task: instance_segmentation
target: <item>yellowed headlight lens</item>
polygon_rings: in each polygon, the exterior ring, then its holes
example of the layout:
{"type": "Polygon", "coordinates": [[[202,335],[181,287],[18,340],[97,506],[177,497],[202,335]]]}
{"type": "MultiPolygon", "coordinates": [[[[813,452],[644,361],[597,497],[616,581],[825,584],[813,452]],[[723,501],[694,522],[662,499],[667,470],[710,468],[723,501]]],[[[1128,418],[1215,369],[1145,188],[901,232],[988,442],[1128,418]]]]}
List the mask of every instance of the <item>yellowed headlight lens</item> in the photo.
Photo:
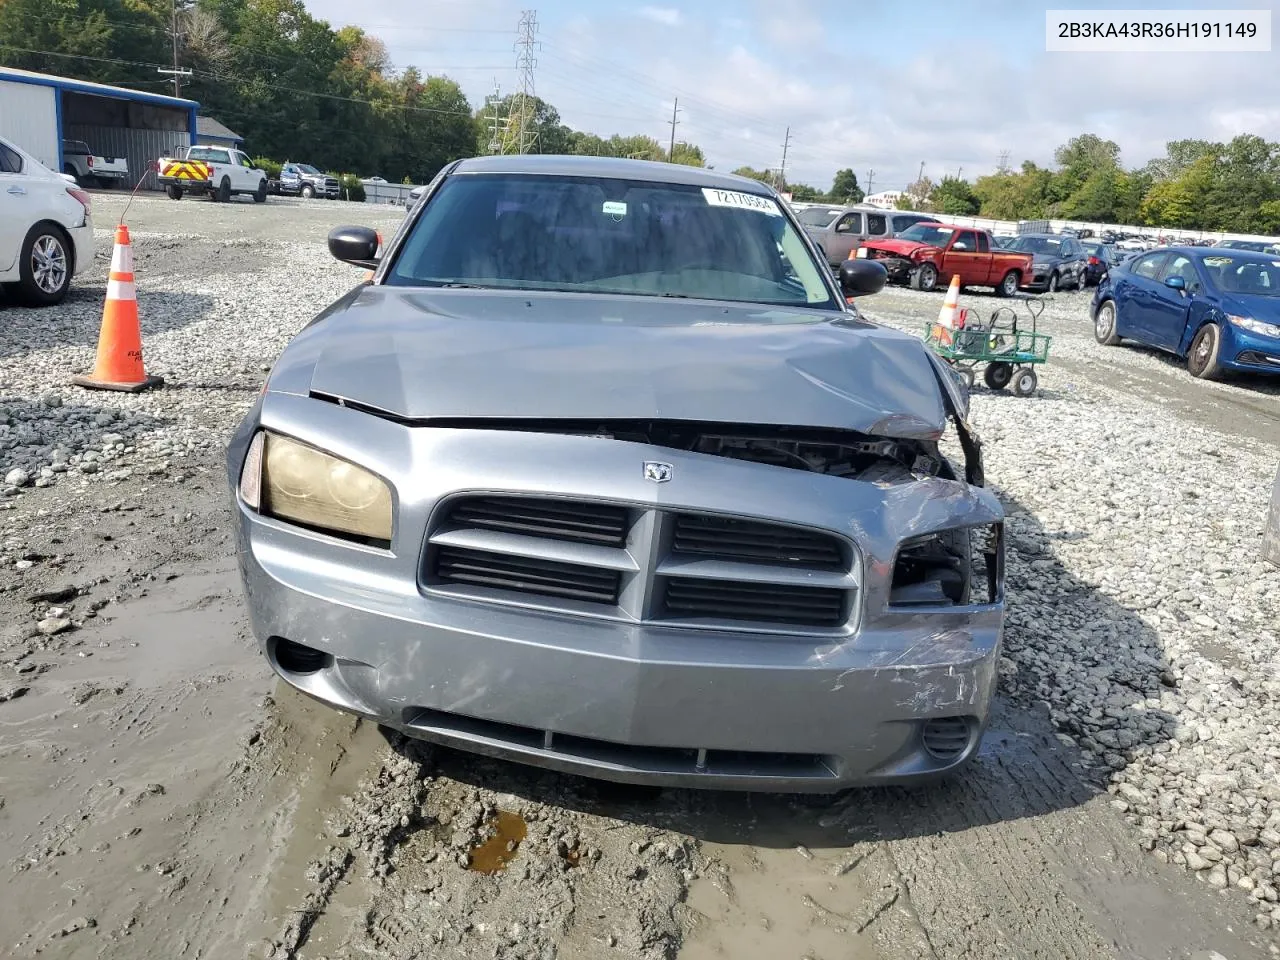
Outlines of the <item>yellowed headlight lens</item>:
{"type": "Polygon", "coordinates": [[[263,512],[275,517],[323,530],[381,541],[391,541],[393,508],[390,488],[385,482],[366,469],[285,437],[266,433],[262,483],[263,512]]]}

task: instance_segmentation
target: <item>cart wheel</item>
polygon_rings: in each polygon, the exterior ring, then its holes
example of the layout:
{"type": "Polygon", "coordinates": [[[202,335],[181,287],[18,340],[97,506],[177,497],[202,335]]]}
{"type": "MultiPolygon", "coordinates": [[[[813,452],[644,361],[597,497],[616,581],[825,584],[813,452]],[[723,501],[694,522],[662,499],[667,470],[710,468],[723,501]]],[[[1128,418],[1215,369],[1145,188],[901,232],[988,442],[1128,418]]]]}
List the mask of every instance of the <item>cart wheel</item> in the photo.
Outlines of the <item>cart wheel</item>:
{"type": "Polygon", "coordinates": [[[965,385],[966,389],[971,391],[975,385],[976,379],[976,375],[973,367],[956,367],[955,371],[957,375],[965,385]]]}
{"type": "Polygon", "coordinates": [[[984,374],[984,381],[991,390],[999,391],[1007,387],[1013,375],[1013,368],[1011,364],[1004,362],[995,362],[987,365],[984,374]]]}
{"type": "Polygon", "coordinates": [[[1021,367],[1014,376],[1012,383],[1012,391],[1016,397],[1025,397],[1032,395],[1036,391],[1038,380],[1037,375],[1032,367],[1021,367]]]}

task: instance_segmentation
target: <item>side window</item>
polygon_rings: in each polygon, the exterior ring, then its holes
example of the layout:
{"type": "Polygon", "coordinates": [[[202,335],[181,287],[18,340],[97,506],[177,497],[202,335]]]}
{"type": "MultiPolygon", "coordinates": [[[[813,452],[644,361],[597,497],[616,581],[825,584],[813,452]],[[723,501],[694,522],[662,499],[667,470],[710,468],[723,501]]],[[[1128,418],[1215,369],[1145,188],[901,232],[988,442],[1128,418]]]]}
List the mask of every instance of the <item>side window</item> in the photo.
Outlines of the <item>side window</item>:
{"type": "Polygon", "coordinates": [[[858,213],[848,213],[843,216],[837,224],[835,228],[836,233],[862,233],[862,214],[858,213]]]}
{"type": "Polygon", "coordinates": [[[990,252],[990,248],[987,234],[983,233],[978,233],[977,236],[978,252],[982,253],[986,253],[990,252]]]}
{"type": "Polygon", "coordinates": [[[1199,279],[1193,263],[1188,257],[1180,254],[1174,256],[1165,269],[1163,279],[1177,276],[1182,278],[1189,291],[1199,290],[1199,279]]]}
{"type": "Polygon", "coordinates": [[[872,236],[883,236],[886,232],[887,228],[886,217],[880,214],[867,214],[867,233],[872,236]]]}
{"type": "Polygon", "coordinates": [[[957,234],[955,241],[952,246],[952,251],[957,252],[975,252],[977,249],[977,241],[975,232],[971,231],[962,231],[957,234]]]}
{"type": "Polygon", "coordinates": [[[0,143],[0,173],[4,173],[17,174],[22,172],[23,165],[21,156],[15,151],[0,143]]]}
{"type": "Polygon", "coordinates": [[[246,154],[238,152],[236,156],[243,167],[252,168],[252,161],[246,154]]]}
{"type": "Polygon", "coordinates": [[[227,164],[231,161],[226,150],[209,150],[207,158],[210,162],[227,164]]]}
{"type": "Polygon", "coordinates": [[[1161,265],[1166,255],[1162,253],[1154,253],[1140,258],[1134,265],[1131,272],[1138,276],[1153,280],[1157,277],[1161,265]]]}

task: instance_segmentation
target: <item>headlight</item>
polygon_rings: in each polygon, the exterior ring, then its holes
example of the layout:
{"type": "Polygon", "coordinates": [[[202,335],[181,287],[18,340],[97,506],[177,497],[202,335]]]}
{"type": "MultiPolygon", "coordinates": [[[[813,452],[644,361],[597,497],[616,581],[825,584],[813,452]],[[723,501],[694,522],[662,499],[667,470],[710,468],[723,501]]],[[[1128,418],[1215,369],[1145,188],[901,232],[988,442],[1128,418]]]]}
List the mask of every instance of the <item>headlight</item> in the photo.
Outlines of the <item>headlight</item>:
{"type": "Polygon", "coordinates": [[[245,504],[266,515],[330,533],[389,545],[392,533],[392,501],[390,487],[373,473],[354,464],[288,438],[260,430],[252,441],[245,460],[240,481],[240,495],[245,504]]]}
{"type": "Polygon", "coordinates": [[[901,543],[896,556],[889,605],[901,607],[940,607],[998,602],[1002,595],[1003,524],[996,523],[964,528],[959,528],[916,537],[901,543]]]}
{"type": "Polygon", "coordinates": [[[1263,322],[1246,316],[1228,315],[1228,319],[1233,325],[1260,335],[1280,338],[1280,325],[1263,322]]]}

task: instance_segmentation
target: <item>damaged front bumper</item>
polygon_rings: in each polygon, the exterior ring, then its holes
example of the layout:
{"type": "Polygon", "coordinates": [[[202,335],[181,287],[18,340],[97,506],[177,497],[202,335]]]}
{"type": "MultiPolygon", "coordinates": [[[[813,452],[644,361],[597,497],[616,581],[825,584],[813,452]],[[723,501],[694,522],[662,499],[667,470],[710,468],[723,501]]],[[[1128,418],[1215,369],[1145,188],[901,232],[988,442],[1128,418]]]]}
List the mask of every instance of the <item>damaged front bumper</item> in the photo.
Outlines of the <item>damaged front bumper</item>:
{"type": "Polygon", "coordinates": [[[235,485],[249,437],[259,426],[312,443],[376,470],[397,492],[396,530],[389,549],[355,545],[258,514],[237,500],[239,561],[254,629],[269,663],[286,682],[304,693],[407,734],[488,755],[616,781],[710,788],[831,792],[853,785],[910,781],[952,772],[974,756],[987,722],[1003,630],[1003,535],[990,542],[989,578],[962,602],[923,607],[902,605],[891,597],[901,549],[937,533],[961,529],[1002,530],[1003,509],[982,483],[977,442],[957,414],[970,482],[933,477],[893,484],[865,482],[620,440],[529,432],[411,427],[304,397],[271,395],[233,441],[227,462],[235,485]],[[662,615],[662,583],[678,578],[836,587],[849,596],[838,621],[821,627],[785,627],[662,615]],[[680,556],[660,516],[743,517],[819,534],[843,545],[844,568],[822,573],[680,556]],[[632,519],[625,546],[607,550],[459,528],[445,508],[459,498],[479,495],[622,506],[632,519]],[[613,607],[442,581],[431,560],[442,544],[620,571],[623,586],[613,607]],[[639,468],[646,461],[662,461],[676,482],[653,484],[639,468]]]}

